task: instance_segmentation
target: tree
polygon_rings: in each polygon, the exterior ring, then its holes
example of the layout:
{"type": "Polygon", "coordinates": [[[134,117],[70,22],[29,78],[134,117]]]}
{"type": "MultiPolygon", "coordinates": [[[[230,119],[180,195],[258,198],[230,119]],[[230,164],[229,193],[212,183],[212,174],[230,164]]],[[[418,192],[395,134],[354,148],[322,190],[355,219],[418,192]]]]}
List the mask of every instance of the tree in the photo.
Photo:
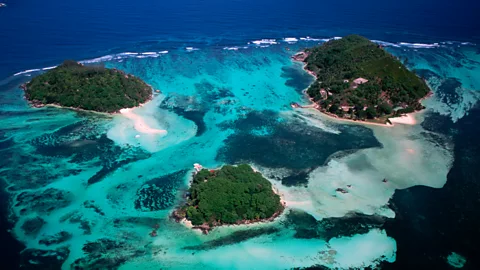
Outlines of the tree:
{"type": "Polygon", "coordinates": [[[152,94],[151,88],[143,81],[135,77],[114,69],[108,69],[102,66],[85,66],[76,62],[71,60],[66,60],[63,64],[32,79],[25,87],[25,95],[28,100],[45,104],[58,104],[64,106],[106,112],[115,112],[123,108],[130,108],[149,100],[152,94]]]}
{"type": "Polygon", "coordinates": [[[339,109],[339,106],[336,104],[334,104],[330,106],[329,111],[330,112],[335,114],[339,109]]]}
{"type": "MultiPolygon", "coordinates": [[[[217,224],[232,224],[246,219],[251,220],[257,218],[266,218],[270,217],[283,208],[280,202],[279,196],[273,192],[271,183],[247,165],[231,166],[227,165],[218,170],[214,171],[202,170],[195,175],[189,190],[189,198],[187,204],[182,210],[187,218],[195,225],[199,225],[207,223],[212,225],[217,224]]],[[[177,216],[182,216],[181,213],[177,216]]]]}
{"type": "Polygon", "coordinates": [[[375,119],[373,118],[377,117],[377,113],[375,107],[370,106],[370,107],[367,108],[365,112],[366,112],[366,117],[369,119],[375,119]]]}
{"type": "MultiPolygon", "coordinates": [[[[335,100],[329,97],[324,103],[321,108],[331,108],[330,112],[334,113],[338,110],[332,106],[340,100],[340,104],[346,103],[351,106],[359,104],[370,104],[378,107],[387,97],[394,107],[404,102],[414,109],[420,109],[418,100],[428,94],[429,90],[425,82],[406,68],[404,64],[374,43],[363,37],[356,35],[350,35],[341,39],[328,41],[317,47],[308,49],[309,55],[305,60],[307,69],[316,73],[317,81],[306,91],[315,101],[319,101],[320,82],[322,82],[322,88],[330,88],[330,92],[334,94],[335,100]],[[351,89],[348,84],[343,83],[343,79],[360,78],[365,78],[370,81],[360,85],[355,89],[351,89]]],[[[380,114],[392,114],[391,107],[385,106],[378,109],[380,114]]]]}
{"type": "Polygon", "coordinates": [[[382,104],[378,105],[378,111],[382,114],[387,114],[387,115],[391,114],[393,109],[392,108],[388,103],[380,103],[382,104]]]}
{"type": "Polygon", "coordinates": [[[364,120],[366,117],[366,111],[362,110],[358,110],[360,111],[357,111],[357,115],[358,119],[364,120]]]}

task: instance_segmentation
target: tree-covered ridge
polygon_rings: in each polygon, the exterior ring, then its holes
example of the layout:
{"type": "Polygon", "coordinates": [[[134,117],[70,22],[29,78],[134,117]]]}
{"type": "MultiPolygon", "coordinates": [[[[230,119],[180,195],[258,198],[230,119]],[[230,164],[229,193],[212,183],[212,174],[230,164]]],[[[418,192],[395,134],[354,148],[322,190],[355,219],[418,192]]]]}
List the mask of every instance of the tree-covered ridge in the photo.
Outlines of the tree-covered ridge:
{"type": "Polygon", "coordinates": [[[187,203],[184,207],[177,211],[177,215],[184,216],[191,221],[193,225],[201,225],[216,226],[224,224],[234,224],[271,218],[279,214],[283,207],[280,201],[280,197],[273,192],[271,183],[258,172],[256,172],[248,165],[233,166],[227,165],[220,169],[211,171],[204,169],[199,172],[194,176],[189,192],[189,197],[187,203]]]}
{"type": "Polygon", "coordinates": [[[123,108],[129,108],[137,106],[149,100],[152,95],[152,88],[138,78],[115,69],[110,69],[100,66],[85,66],[74,61],[67,60],[59,66],[49,71],[34,78],[24,86],[26,98],[35,105],[56,104],[62,106],[102,112],[116,112],[123,108]]]}
{"type": "Polygon", "coordinates": [[[350,35],[341,39],[328,41],[320,46],[306,50],[308,56],[305,60],[307,70],[311,71],[317,76],[317,80],[307,90],[308,95],[324,109],[341,116],[348,113],[351,118],[372,118],[384,114],[388,115],[392,113],[392,108],[400,106],[404,108],[399,112],[409,112],[423,108],[418,101],[427,95],[430,90],[424,81],[411,71],[406,68],[398,59],[386,51],[380,46],[363,37],[356,35],[350,35]],[[359,79],[365,83],[355,83],[355,79],[359,79]]]}

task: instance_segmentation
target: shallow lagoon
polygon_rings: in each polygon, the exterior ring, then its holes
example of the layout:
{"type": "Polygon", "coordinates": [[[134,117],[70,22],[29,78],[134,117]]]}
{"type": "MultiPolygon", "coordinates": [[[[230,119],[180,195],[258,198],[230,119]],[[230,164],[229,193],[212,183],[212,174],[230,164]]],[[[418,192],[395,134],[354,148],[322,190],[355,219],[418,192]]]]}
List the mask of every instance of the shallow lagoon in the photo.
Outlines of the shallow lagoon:
{"type": "MultiPolygon", "coordinates": [[[[12,195],[12,212],[17,218],[13,233],[31,249],[23,254],[25,264],[46,263],[45,258],[54,257],[66,270],[71,266],[87,267],[91,265],[129,269],[140,266],[145,269],[172,268],[282,268],[318,265],[341,268],[374,266],[383,261],[395,262],[396,242],[382,227],[383,221],[396,217],[388,203],[395,191],[417,185],[442,188],[452,163],[453,144],[450,137],[416,126],[397,125],[392,128],[368,127],[333,121],[313,111],[292,111],[290,102],[307,103],[302,91],[313,79],[288,57],[299,48],[316,44],[312,41],[292,44],[264,44],[226,50],[217,48],[150,54],[122,54],[92,60],[133,73],[161,91],[152,102],[134,111],[153,127],[168,130],[166,135],[139,134],[131,120],[121,115],[109,116],[51,108],[29,109],[17,86],[33,74],[25,73],[5,81],[1,91],[0,144],[2,155],[0,177],[10,184],[8,188],[12,195]],[[271,224],[217,228],[208,237],[169,220],[169,213],[182,198],[194,162],[213,168],[223,164],[249,162],[268,177],[285,198],[289,212],[271,224]],[[352,185],[347,195],[334,191],[352,185]],[[57,250],[47,256],[35,250],[57,250]],[[158,225],[157,238],[148,234],[158,225]],[[64,239],[54,236],[62,232],[71,236],[64,239]]],[[[410,46],[388,47],[396,56],[409,58],[408,66],[422,71],[434,89],[436,95],[425,102],[430,112],[416,115],[418,123],[435,111],[456,120],[463,117],[477,100],[478,66],[473,45],[443,44],[437,47],[414,48],[410,46]],[[452,61],[460,56],[464,57],[464,66],[452,61]]]]}

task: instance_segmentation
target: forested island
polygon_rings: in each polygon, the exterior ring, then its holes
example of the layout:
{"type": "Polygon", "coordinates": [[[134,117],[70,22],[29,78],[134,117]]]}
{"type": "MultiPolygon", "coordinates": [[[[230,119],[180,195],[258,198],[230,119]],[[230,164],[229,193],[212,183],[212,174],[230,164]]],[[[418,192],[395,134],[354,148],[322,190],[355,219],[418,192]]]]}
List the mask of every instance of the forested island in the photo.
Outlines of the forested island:
{"type": "Polygon", "coordinates": [[[25,91],[25,97],[29,101],[36,107],[40,107],[46,105],[57,105],[65,107],[111,113],[117,112],[123,108],[130,108],[135,107],[151,99],[152,95],[152,88],[140,79],[116,69],[109,69],[102,66],[86,66],[71,60],[67,60],[57,67],[46,72],[34,78],[29,82],[22,86],[25,91]]]}
{"type": "Polygon", "coordinates": [[[247,164],[235,166],[227,165],[217,170],[200,169],[194,176],[187,194],[187,200],[185,204],[174,212],[173,215],[178,221],[185,218],[190,221],[195,228],[199,228],[206,232],[213,227],[229,224],[243,224],[271,220],[278,216],[283,210],[284,206],[281,202],[280,197],[273,191],[271,183],[258,172],[256,172],[247,164]]]}
{"type": "Polygon", "coordinates": [[[381,122],[386,122],[388,116],[395,116],[423,109],[420,100],[429,94],[430,90],[424,80],[405,67],[400,60],[386,51],[382,47],[363,37],[356,35],[350,35],[343,38],[329,41],[320,46],[309,49],[295,55],[293,59],[305,62],[305,69],[316,77],[316,81],[307,89],[307,93],[311,99],[321,111],[344,118],[355,120],[376,119],[381,122]]]}

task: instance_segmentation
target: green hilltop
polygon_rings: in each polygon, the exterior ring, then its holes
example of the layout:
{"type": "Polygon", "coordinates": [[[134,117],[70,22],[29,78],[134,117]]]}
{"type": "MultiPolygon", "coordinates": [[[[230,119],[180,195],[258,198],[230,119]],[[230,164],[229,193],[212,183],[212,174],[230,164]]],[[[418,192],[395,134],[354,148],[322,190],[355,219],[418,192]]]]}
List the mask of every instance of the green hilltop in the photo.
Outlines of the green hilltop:
{"type": "Polygon", "coordinates": [[[316,75],[317,79],[307,90],[308,95],[318,104],[322,110],[344,117],[355,119],[374,118],[378,116],[404,113],[422,109],[424,107],[418,102],[421,98],[425,97],[430,91],[424,80],[408,69],[395,57],[378,45],[363,37],[356,35],[350,35],[341,39],[328,41],[320,46],[305,50],[307,56],[304,60],[307,69],[316,75]],[[391,110],[396,107],[403,108],[395,112],[391,110]]]}
{"type": "Polygon", "coordinates": [[[102,66],[85,66],[74,61],[68,60],[59,66],[40,75],[34,78],[24,86],[26,98],[37,107],[45,105],[52,104],[86,110],[111,113],[116,112],[123,108],[129,108],[137,106],[151,99],[152,95],[152,88],[140,79],[136,77],[115,69],[108,69],[102,66]]]}
{"type": "Polygon", "coordinates": [[[202,225],[208,228],[225,224],[234,224],[250,222],[273,218],[283,210],[283,206],[280,201],[280,197],[273,192],[271,183],[258,172],[256,172],[248,165],[242,165],[236,166],[226,165],[218,170],[208,170],[204,169],[200,171],[194,176],[189,192],[189,196],[186,205],[177,210],[174,214],[177,218],[186,218],[192,222],[192,224],[197,226],[202,225]]]}

